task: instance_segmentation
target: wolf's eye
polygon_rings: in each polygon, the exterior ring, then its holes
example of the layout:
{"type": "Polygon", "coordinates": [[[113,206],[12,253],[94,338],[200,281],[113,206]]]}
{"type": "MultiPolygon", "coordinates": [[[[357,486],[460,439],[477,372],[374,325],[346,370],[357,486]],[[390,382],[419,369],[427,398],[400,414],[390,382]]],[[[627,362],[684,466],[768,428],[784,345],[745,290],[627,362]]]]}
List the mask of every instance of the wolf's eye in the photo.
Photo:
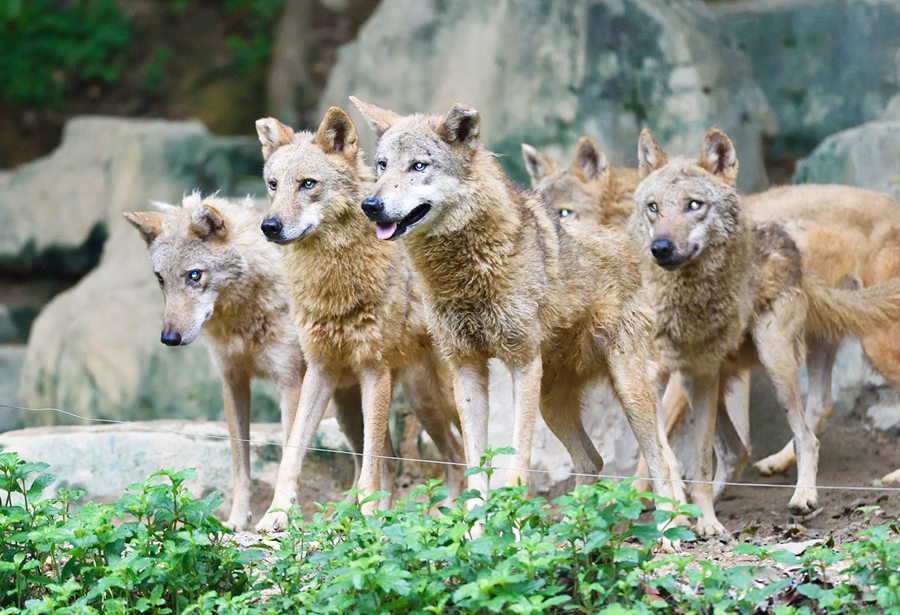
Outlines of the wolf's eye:
{"type": "Polygon", "coordinates": [[[162,286],[164,285],[164,281],[162,275],[157,272],[155,272],[155,275],[159,285],[162,286]]]}
{"type": "Polygon", "coordinates": [[[690,211],[695,211],[699,210],[702,206],[702,202],[695,200],[691,200],[688,204],[688,209],[692,210],[690,211]]]}
{"type": "Polygon", "coordinates": [[[387,164],[388,163],[384,160],[379,160],[376,165],[378,169],[378,170],[382,171],[386,170],[387,164]]]}
{"type": "Polygon", "coordinates": [[[658,206],[655,202],[651,202],[647,204],[647,206],[648,210],[653,213],[657,213],[658,211],[658,206]]]}
{"type": "Polygon", "coordinates": [[[189,282],[195,284],[199,283],[202,278],[202,271],[198,270],[192,270],[188,273],[187,278],[189,282]]]}
{"type": "Polygon", "coordinates": [[[269,189],[273,191],[277,189],[277,180],[273,179],[271,179],[267,181],[267,185],[269,189]]]}
{"type": "Polygon", "coordinates": [[[301,189],[308,190],[312,189],[317,185],[317,181],[312,179],[307,178],[301,181],[300,184],[301,189]]]}
{"type": "Polygon", "coordinates": [[[429,164],[419,161],[421,162],[416,162],[412,165],[412,169],[418,172],[423,172],[428,165],[429,164]]]}
{"type": "Polygon", "coordinates": [[[568,209],[564,208],[559,210],[558,211],[558,216],[561,218],[565,218],[571,216],[574,212],[568,209]]]}

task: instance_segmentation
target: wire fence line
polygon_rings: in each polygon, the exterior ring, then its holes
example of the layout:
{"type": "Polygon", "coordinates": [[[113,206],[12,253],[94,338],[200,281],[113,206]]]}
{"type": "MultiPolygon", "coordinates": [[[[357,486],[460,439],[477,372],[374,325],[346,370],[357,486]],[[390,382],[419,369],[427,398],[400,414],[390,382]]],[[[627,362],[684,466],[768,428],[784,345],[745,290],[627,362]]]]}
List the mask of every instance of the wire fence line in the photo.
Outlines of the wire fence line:
{"type": "MultiPolygon", "coordinates": [[[[11,404],[0,403],[0,408],[35,413],[55,413],[90,423],[124,425],[140,430],[213,440],[243,442],[255,445],[273,446],[289,449],[363,457],[363,453],[354,451],[312,446],[301,447],[274,441],[238,438],[227,435],[200,433],[177,430],[145,423],[125,420],[90,417],[53,407],[35,408],[11,404]]],[[[524,471],[535,474],[549,474],[597,479],[626,480],[636,478],[632,475],[622,475],[599,473],[586,473],[529,468],[524,471]]],[[[796,489],[796,484],[735,482],[725,481],[721,482],[690,479],[681,479],[684,484],[720,484],[730,487],[796,489]]],[[[900,487],[893,487],[866,485],[814,485],[818,490],[839,491],[891,492],[900,492],[900,487]]],[[[465,462],[385,455],[376,455],[373,457],[391,461],[408,462],[468,468],[465,462]]],[[[508,471],[520,469],[490,464],[491,469],[508,471]]],[[[661,480],[647,477],[643,479],[648,481],[661,480]]]]}

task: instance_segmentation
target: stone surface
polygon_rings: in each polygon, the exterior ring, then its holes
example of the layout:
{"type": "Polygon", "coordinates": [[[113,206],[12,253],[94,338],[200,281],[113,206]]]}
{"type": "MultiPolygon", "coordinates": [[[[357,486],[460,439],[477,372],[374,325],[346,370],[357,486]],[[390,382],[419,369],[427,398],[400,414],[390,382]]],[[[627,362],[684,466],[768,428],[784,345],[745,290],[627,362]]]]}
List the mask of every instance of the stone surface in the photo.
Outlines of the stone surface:
{"type": "Polygon", "coordinates": [[[880,117],[892,96],[900,92],[900,55],[900,37],[900,3],[893,0],[746,0],[713,4],[711,9],[731,36],[746,50],[756,77],[778,119],[780,130],[772,145],[771,154],[805,155],[831,134],[880,117]]]}
{"type": "Polygon", "coordinates": [[[12,407],[20,405],[19,392],[20,379],[25,352],[25,347],[20,345],[0,345],[0,432],[20,428],[24,423],[22,411],[12,407]]]}
{"type": "Polygon", "coordinates": [[[806,158],[799,163],[793,181],[797,183],[839,183],[853,185],[889,193],[900,200],[900,118],[894,121],[873,121],[835,134],[827,138],[806,158]]]}
{"type": "MultiPolygon", "coordinates": [[[[486,143],[501,155],[501,162],[518,182],[527,180],[519,147],[524,140],[559,158],[568,158],[577,139],[587,133],[600,141],[613,162],[634,165],[637,137],[644,125],[654,131],[657,140],[672,152],[696,155],[703,134],[713,123],[726,130],[736,143],[741,163],[740,186],[745,190],[760,188],[767,184],[762,162],[762,136],[776,129],[764,96],[752,78],[750,66],[702,1],[682,0],[661,3],[650,0],[603,0],[494,2],[421,0],[384,0],[354,41],[342,48],[320,103],[321,112],[331,104],[349,108],[347,96],[351,94],[402,113],[421,111],[443,113],[454,101],[468,102],[481,112],[486,143]]],[[[371,153],[373,138],[356,114],[364,148],[371,153]]]]}
{"type": "MultiPolygon", "coordinates": [[[[47,489],[51,492],[61,486],[82,489],[91,500],[107,502],[119,499],[127,485],[143,480],[162,468],[196,468],[196,478],[187,484],[198,497],[215,490],[223,494],[224,501],[218,512],[225,517],[230,507],[231,472],[230,449],[225,423],[218,422],[186,421],[150,421],[129,425],[77,426],[32,428],[0,434],[0,448],[18,452],[21,458],[49,463],[49,470],[59,478],[47,489]]],[[[314,511],[314,502],[332,500],[349,487],[353,479],[353,462],[350,456],[337,453],[310,452],[306,458],[300,496],[305,513],[314,511]]],[[[280,454],[281,431],[279,424],[252,424],[251,466],[254,518],[259,519],[271,500],[280,454]]],[[[334,419],[325,419],[314,445],[345,450],[346,445],[334,419]]]]}

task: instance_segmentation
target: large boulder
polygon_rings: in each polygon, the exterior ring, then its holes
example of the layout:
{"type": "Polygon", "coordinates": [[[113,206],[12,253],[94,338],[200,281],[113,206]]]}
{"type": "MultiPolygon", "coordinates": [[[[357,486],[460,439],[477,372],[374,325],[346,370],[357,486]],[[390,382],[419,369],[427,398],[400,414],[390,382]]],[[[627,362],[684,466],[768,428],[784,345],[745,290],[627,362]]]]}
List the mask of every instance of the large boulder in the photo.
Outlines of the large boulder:
{"type": "Polygon", "coordinates": [[[879,118],[891,98],[900,92],[898,73],[898,51],[900,47],[900,4],[894,0],[747,0],[740,2],[717,3],[711,8],[731,37],[737,40],[748,55],[758,82],[778,118],[780,130],[772,145],[771,155],[804,156],[831,133],[879,118]]]}
{"type": "MultiPolygon", "coordinates": [[[[516,181],[527,180],[520,154],[520,143],[528,142],[563,160],[582,134],[598,138],[614,162],[634,165],[637,138],[642,126],[650,127],[661,143],[674,152],[696,153],[703,133],[714,123],[728,132],[736,143],[741,163],[740,185],[745,191],[766,186],[761,141],[776,128],[764,96],[753,80],[750,66],[702,1],[683,0],[661,3],[650,0],[598,0],[497,2],[421,0],[384,0],[362,29],[356,41],[342,47],[319,105],[322,112],[328,105],[348,106],[347,96],[352,94],[402,113],[417,111],[443,112],[456,100],[471,104],[481,111],[484,138],[516,181]]],[[[369,130],[361,129],[363,146],[371,152],[373,141],[369,130]]]]}
{"type": "Polygon", "coordinates": [[[25,347],[18,345],[0,345],[0,432],[18,428],[25,422],[23,411],[16,407],[20,404],[19,395],[19,381],[25,354],[25,347]]]}
{"type": "Polygon", "coordinates": [[[842,131],[827,138],[806,158],[799,163],[793,181],[797,183],[839,183],[853,185],[892,194],[893,198],[900,199],[900,122],[900,116],[893,121],[873,121],[842,131]]]}

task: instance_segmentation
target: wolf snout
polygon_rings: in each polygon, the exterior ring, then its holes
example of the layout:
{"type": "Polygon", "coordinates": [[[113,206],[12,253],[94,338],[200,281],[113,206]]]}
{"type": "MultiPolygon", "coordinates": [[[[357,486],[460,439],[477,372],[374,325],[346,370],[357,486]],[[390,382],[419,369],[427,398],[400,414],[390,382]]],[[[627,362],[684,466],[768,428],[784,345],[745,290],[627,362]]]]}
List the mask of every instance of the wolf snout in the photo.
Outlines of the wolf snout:
{"type": "Polygon", "coordinates": [[[651,245],[651,252],[655,260],[662,262],[666,262],[672,259],[675,252],[675,245],[670,239],[665,238],[654,239],[651,245]]]}
{"type": "Polygon", "coordinates": [[[276,239],[280,237],[283,229],[283,223],[278,218],[268,217],[263,220],[260,227],[264,235],[269,239],[276,239]]]}
{"type": "Polygon", "coordinates": [[[176,331],[170,330],[164,330],[161,335],[160,339],[162,343],[168,346],[179,346],[182,341],[182,337],[180,333],[176,331]]]}
{"type": "Polygon", "coordinates": [[[385,209],[384,203],[380,197],[372,196],[363,200],[361,206],[364,212],[369,219],[375,221],[379,220],[385,209]]]}

